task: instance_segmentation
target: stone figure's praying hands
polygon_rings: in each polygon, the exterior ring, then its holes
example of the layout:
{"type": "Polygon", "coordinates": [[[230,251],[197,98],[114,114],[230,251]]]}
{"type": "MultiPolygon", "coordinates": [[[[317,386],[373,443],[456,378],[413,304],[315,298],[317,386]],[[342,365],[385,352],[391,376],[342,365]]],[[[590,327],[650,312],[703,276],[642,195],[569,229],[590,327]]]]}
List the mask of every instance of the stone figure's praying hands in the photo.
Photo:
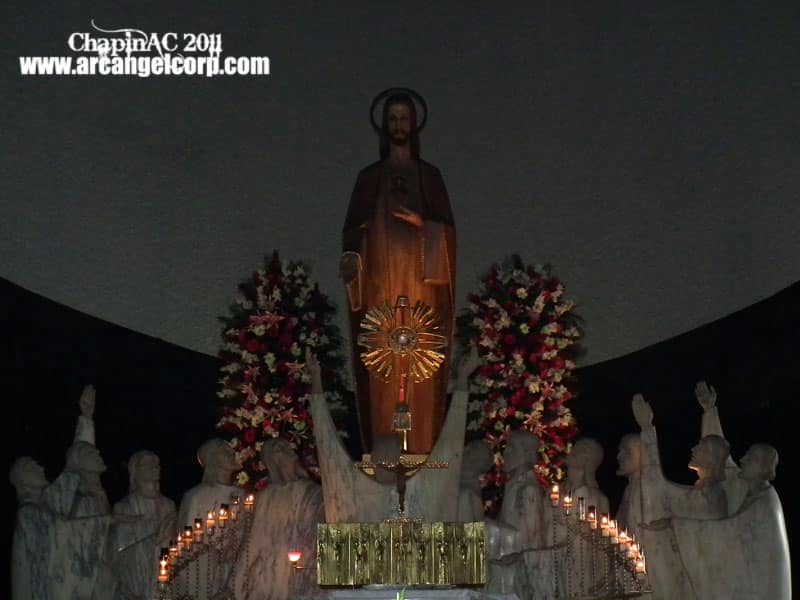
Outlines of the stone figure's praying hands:
{"type": "Polygon", "coordinates": [[[649,403],[644,399],[643,395],[638,393],[633,396],[632,403],[632,407],[635,419],[640,428],[644,431],[653,427],[653,410],[649,403]]]}
{"type": "Polygon", "coordinates": [[[96,402],[96,391],[93,385],[89,384],[84,387],[79,400],[79,404],[81,415],[89,419],[93,419],[96,402]]]}

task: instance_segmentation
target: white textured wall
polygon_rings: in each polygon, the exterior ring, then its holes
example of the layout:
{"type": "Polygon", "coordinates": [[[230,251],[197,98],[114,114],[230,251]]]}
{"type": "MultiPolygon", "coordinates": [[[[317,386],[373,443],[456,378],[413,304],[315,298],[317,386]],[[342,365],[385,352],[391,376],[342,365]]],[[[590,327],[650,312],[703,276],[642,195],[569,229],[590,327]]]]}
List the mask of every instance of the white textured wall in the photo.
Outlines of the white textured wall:
{"type": "Polygon", "coordinates": [[[238,281],[258,265],[264,253],[278,247],[285,257],[310,259],[323,290],[344,304],[336,272],[341,225],[356,171],[377,158],[377,145],[365,117],[372,95],[391,84],[414,87],[426,96],[432,113],[422,140],[423,157],[441,168],[452,198],[459,238],[458,292],[462,298],[491,261],[515,251],[531,262],[552,262],[586,319],[588,363],[610,358],[659,341],[749,305],[800,279],[800,147],[796,9],[773,9],[764,14],[746,4],[661,9],[593,7],[507,10],[494,3],[350,3],[336,9],[337,3],[188,3],[185,9],[140,1],[122,9],[65,2],[55,6],[16,2],[4,24],[2,97],[3,141],[0,237],[0,276],[87,313],[196,350],[215,353],[219,332],[216,316],[225,313],[238,281]],[[15,69],[17,55],[65,54],[68,33],[88,30],[91,17],[105,28],[137,27],[146,31],[221,31],[226,55],[269,55],[274,73],[266,78],[22,78],[15,69]]]}

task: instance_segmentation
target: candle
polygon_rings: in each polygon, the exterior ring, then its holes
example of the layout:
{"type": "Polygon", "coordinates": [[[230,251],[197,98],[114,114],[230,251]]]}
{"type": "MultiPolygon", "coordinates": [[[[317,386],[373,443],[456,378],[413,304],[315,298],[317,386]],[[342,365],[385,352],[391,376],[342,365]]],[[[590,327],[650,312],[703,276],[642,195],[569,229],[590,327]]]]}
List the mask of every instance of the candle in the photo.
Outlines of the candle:
{"type": "Polygon", "coordinates": [[[632,560],[638,559],[639,553],[639,545],[635,541],[630,544],[627,550],[627,557],[632,560]]]}
{"type": "Polygon", "coordinates": [[[287,555],[289,560],[293,567],[296,567],[302,557],[302,551],[288,551],[287,555]]]}
{"type": "Polygon", "coordinates": [[[169,583],[169,576],[167,568],[167,561],[163,556],[159,563],[159,573],[157,579],[159,583],[169,583]]]}
{"type": "Polygon", "coordinates": [[[572,503],[573,502],[571,493],[568,492],[564,497],[563,502],[564,511],[566,515],[569,515],[571,511],[572,503]]]}
{"type": "Polygon", "coordinates": [[[646,564],[644,555],[642,553],[636,562],[635,567],[635,572],[639,577],[643,577],[646,572],[646,564]]]}
{"type": "Polygon", "coordinates": [[[202,538],[203,532],[203,524],[201,518],[195,518],[194,523],[193,536],[195,542],[200,542],[202,538]]]}
{"type": "Polygon", "coordinates": [[[618,544],[619,542],[617,522],[615,519],[609,520],[609,535],[612,544],[618,544]]]}
{"type": "Polygon", "coordinates": [[[193,540],[193,529],[191,525],[187,525],[184,529],[184,533],[183,537],[184,547],[188,550],[193,540]]]}
{"type": "Polygon", "coordinates": [[[609,537],[609,518],[608,513],[601,513],[600,518],[600,525],[601,533],[603,537],[609,537]]]}
{"type": "Polygon", "coordinates": [[[619,534],[619,543],[622,545],[627,546],[630,542],[630,538],[628,534],[627,530],[623,529],[619,534]]]}
{"type": "Polygon", "coordinates": [[[559,484],[553,484],[551,488],[550,495],[550,499],[553,506],[554,507],[558,506],[559,500],[559,484]]]}
{"type": "Polygon", "coordinates": [[[177,550],[179,554],[183,550],[184,546],[183,536],[183,532],[179,532],[177,538],[177,550]]]}
{"type": "Polygon", "coordinates": [[[254,494],[248,494],[245,498],[244,502],[245,508],[247,512],[252,512],[255,499],[255,498],[254,494]]]}
{"type": "Polygon", "coordinates": [[[577,501],[578,505],[578,516],[580,520],[586,520],[586,508],[585,501],[584,497],[578,497],[577,501]]]}
{"type": "Polygon", "coordinates": [[[587,509],[587,520],[589,524],[591,529],[597,529],[597,515],[596,510],[594,505],[589,505],[587,509]]]}
{"type": "Polygon", "coordinates": [[[229,516],[229,506],[226,504],[220,504],[219,513],[218,515],[219,525],[220,528],[224,528],[228,520],[229,516]]]}
{"type": "Polygon", "coordinates": [[[206,531],[208,535],[212,535],[214,531],[215,525],[215,512],[210,510],[207,514],[206,523],[206,531]]]}
{"type": "Polygon", "coordinates": [[[233,521],[237,520],[240,504],[240,496],[231,496],[232,501],[230,509],[230,519],[233,521]]]}
{"type": "Polygon", "coordinates": [[[178,542],[173,540],[170,541],[169,554],[169,562],[170,566],[176,566],[178,559],[178,542]]]}

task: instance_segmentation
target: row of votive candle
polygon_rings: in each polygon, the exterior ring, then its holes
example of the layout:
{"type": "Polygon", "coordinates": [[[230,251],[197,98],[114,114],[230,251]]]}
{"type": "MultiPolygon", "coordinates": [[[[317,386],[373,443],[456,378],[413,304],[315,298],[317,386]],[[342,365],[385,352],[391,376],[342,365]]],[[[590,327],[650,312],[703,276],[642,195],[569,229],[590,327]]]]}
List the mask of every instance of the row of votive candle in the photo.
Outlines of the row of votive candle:
{"type": "MultiPolygon", "coordinates": [[[[185,526],[183,530],[178,532],[177,539],[170,542],[169,548],[162,549],[159,562],[158,583],[165,583],[169,582],[169,567],[177,565],[180,555],[191,548],[193,543],[201,543],[204,535],[211,536],[217,526],[223,530],[229,520],[237,521],[239,512],[239,496],[233,496],[231,505],[225,504],[220,504],[219,511],[211,511],[207,513],[205,521],[199,517],[194,519],[194,524],[185,526]]],[[[254,494],[247,494],[243,502],[246,512],[252,512],[254,505],[255,498],[254,494]]]]}
{"type": "MultiPolygon", "coordinates": [[[[594,505],[585,506],[585,501],[584,497],[577,497],[577,507],[579,520],[587,522],[592,530],[597,530],[599,526],[602,537],[609,537],[611,544],[618,544],[625,548],[626,558],[634,565],[634,571],[638,574],[644,575],[646,571],[645,558],[640,546],[630,534],[624,529],[620,530],[616,519],[611,519],[608,513],[598,514],[594,505]]],[[[573,505],[573,496],[568,492],[561,498],[559,484],[552,484],[550,491],[550,499],[552,504],[555,508],[561,503],[565,514],[570,515],[573,505]]]]}

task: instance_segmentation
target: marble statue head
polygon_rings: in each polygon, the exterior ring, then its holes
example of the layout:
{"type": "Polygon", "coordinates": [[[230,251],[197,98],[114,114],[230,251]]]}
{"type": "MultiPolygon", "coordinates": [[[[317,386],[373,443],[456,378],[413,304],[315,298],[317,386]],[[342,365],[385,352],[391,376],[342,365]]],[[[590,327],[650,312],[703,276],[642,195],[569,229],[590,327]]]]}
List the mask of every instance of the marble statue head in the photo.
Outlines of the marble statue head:
{"type": "Polygon", "coordinates": [[[138,492],[147,495],[159,492],[160,472],[160,461],[157,455],[150,451],[142,450],[132,455],[129,460],[127,466],[129,473],[129,492],[132,493],[138,492]]]}
{"type": "Polygon", "coordinates": [[[13,463],[9,473],[9,479],[11,484],[15,487],[17,494],[17,498],[20,503],[28,501],[38,501],[41,495],[42,490],[48,484],[43,467],[31,457],[20,457],[13,463]]]}
{"type": "Polygon", "coordinates": [[[217,438],[213,438],[203,443],[197,453],[198,462],[204,468],[202,483],[229,485],[233,473],[241,468],[240,464],[237,462],[234,450],[228,443],[221,439],[217,438]]]}
{"type": "Polygon", "coordinates": [[[493,463],[493,454],[487,443],[482,439],[471,441],[466,445],[463,452],[461,479],[461,485],[471,485],[477,482],[479,476],[487,472],[491,467],[493,463]]]}
{"type": "Polygon", "coordinates": [[[504,468],[507,473],[523,467],[531,467],[538,461],[538,451],[540,443],[539,438],[530,431],[516,430],[510,433],[504,454],[504,468]]]}
{"type": "Polygon", "coordinates": [[[724,470],[726,461],[730,453],[730,445],[725,439],[717,435],[708,435],[704,437],[692,448],[689,468],[696,471],[701,479],[706,479],[712,481],[721,481],[725,479],[725,475],[724,470]]]}
{"type": "Polygon", "coordinates": [[[565,460],[568,478],[572,478],[570,471],[582,471],[584,480],[587,485],[597,486],[595,478],[595,474],[603,460],[604,454],[602,446],[595,440],[591,438],[583,437],[577,440],[565,460]]]}
{"type": "Polygon", "coordinates": [[[296,480],[305,474],[301,466],[295,451],[290,442],[280,438],[273,438],[264,442],[261,451],[261,461],[267,469],[270,479],[270,484],[281,484],[296,480]]]}
{"type": "Polygon", "coordinates": [[[625,477],[638,476],[641,470],[641,440],[639,434],[626,434],[620,441],[617,455],[618,465],[617,474],[625,477]]]}
{"type": "Polygon", "coordinates": [[[98,449],[92,444],[82,441],[77,441],[69,448],[67,452],[65,469],[72,472],[91,474],[98,474],[106,471],[106,466],[102,458],[98,449]]]}
{"type": "Polygon", "coordinates": [[[776,476],[776,471],[778,463],[778,453],[776,449],[770,445],[761,443],[756,443],[751,446],[740,461],[740,478],[750,481],[763,481],[768,482],[773,480],[776,476]]]}

